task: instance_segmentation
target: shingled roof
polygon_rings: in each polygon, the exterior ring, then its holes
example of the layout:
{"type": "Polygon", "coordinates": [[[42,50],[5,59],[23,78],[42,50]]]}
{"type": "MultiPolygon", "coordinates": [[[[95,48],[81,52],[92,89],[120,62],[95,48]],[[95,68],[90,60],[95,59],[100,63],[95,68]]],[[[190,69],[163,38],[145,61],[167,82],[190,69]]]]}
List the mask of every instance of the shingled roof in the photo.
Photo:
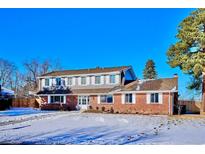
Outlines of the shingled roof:
{"type": "Polygon", "coordinates": [[[71,70],[54,71],[41,75],[41,77],[50,76],[56,76],[71,75],[87,74],[100,73],[106,73],[118,71],[122,71],[131,67],[132,66],[120,66],[116,67],[103,67],[105,68],[99,67],[87,69],[71,70]]]}
{"type": "Polygon", "coordinates": [[[152,80],[143,80],[145,81],[141,80],[142,81],[138,80],[137,80],[125,86],[122,90],[123,91],[137,91],[135,90],[140,91],[146,91],[163,90],[171,90],[173,89],[178,90],[178,78],[176,77],[172,78],[167,78],[152,80]]]}

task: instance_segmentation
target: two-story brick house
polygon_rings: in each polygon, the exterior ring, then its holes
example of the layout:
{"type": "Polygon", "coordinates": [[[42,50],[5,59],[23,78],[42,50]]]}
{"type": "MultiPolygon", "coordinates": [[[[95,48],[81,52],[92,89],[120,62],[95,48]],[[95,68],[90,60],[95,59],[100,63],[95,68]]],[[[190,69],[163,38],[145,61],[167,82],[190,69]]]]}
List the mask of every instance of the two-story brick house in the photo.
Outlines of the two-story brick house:
{"type": "Polygon", "coordinates": [[[176,77],[163,79],[151,80],[137,80],[135,74],[131,66],[122,66],[120,67],[114,67],[100,68],[100,67],[89,69],[72,70],[58,71],[51,72],[43,75],[39,77],[39,91],[37,94],[41,97],[45,99],[48,104],[57,103],[68,104],[74,108],[78,106],[82,109],[88,109],[89,106],[93,109],[113,110],[113,112],[124,113],[136,113],[159,114],[172,114],[174,104],[177,99],[178,89],[178,78],[176,77]]]}

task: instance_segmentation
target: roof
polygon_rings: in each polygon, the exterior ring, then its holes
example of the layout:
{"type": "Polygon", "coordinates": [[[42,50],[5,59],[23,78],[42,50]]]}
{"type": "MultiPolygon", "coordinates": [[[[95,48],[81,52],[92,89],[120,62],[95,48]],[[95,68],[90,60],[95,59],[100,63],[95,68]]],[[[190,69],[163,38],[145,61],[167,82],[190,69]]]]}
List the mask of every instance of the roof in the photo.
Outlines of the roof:
{"type": "Polygon", "coordinates": [[[66,70],[58,71],[54,71],[41,75],[41,77],[50,76],[56,76],[71,75],[87,74],[100,73],[106,73],[118,71],[122,71],[131,67],[132,66],[119,66],[117,67],[99,67],[86,69],[72,70],[66,70]]]}
{"type": "Polygon", "coordinates": [[[146,91],[163,90],[171,90],[173,89],[178,90],[178,78],[176,77],[172,78],[166,78],[150,80],[137,80],[125,86],[122,90],[123,91],[128,91],[126,90],[133,91],[146,91]]]}
{"type": "Polygon", "coordinates": [[[1,87],[0,95],[14,95],[14,91],[11,90],[4,87],[1,87]]]}

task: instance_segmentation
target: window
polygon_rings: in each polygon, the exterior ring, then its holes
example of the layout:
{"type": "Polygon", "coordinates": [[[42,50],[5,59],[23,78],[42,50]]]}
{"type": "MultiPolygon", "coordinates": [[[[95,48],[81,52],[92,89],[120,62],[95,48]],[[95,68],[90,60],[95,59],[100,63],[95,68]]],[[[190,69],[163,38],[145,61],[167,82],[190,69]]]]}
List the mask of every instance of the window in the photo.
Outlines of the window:
{"type": "Polygon", "coordinates": [[[100,102],[103,103],[113,103],[113,96],[111,95],[101,95],[100,98],[100,102]]]}
{"type": "Polygon", "coordinates": [[[78,96],[78,105],[88,105],[89,103],[89,96],[78,96]]]}
{"type": "Polygon", "coordinates": [[[132,103],[133,102],[132,98],[132,94],[125,94],[125,103],[132,103]]]}
{"type": "Polygon", "coordinates": [[[159,103],[159,94],[157,93],[151,93],[150,102],[153,103],[159,103]]]}
{"type": "Polygon", "coordinates": [[[95,84],[100,84],[101,83],[100,80],[100,76],[95,76],[95,84]]]}
{"type": "Polygon", "coordinates": [[[115,83],[115,75],[110,75],[110,83],[115,83]]]}
{"type": "Polygon", "coordinates": [[[86,77],[81,77],[81,85],[85,85],[86,83],[86,77]]]}
{"type": "Polygon", "coordinates": [[[72,78],[70,76],[68,79],[68,85],[71,86],[72,84],[72,78]]]}
{"type": "Polygon", "coordinates": [[[61,84],[61,78],[56,78],[56,85],[60,86],[61,84]]]}
{"type": "Polygon", "coordinates": [[[49,102],[54,103],[64,103],[64,96],[51,96],[51,101],[49,102]]]}
{"type": "Polygon", "coordinates": [[[45,79],[45,86],[49,86],[49,79],[45,79]]]}

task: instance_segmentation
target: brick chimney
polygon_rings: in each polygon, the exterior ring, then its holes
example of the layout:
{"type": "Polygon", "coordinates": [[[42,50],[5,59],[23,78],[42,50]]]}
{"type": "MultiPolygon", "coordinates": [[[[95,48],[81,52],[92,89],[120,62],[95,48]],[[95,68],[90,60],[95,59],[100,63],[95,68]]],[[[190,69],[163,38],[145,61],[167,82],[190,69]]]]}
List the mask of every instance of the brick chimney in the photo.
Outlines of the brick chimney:
{"type": "Polygon", "coordinates": [[[202,98],[201,111],[202,114],[205,114],[205,72],[203,72],[202,75],[202,98]]]}

